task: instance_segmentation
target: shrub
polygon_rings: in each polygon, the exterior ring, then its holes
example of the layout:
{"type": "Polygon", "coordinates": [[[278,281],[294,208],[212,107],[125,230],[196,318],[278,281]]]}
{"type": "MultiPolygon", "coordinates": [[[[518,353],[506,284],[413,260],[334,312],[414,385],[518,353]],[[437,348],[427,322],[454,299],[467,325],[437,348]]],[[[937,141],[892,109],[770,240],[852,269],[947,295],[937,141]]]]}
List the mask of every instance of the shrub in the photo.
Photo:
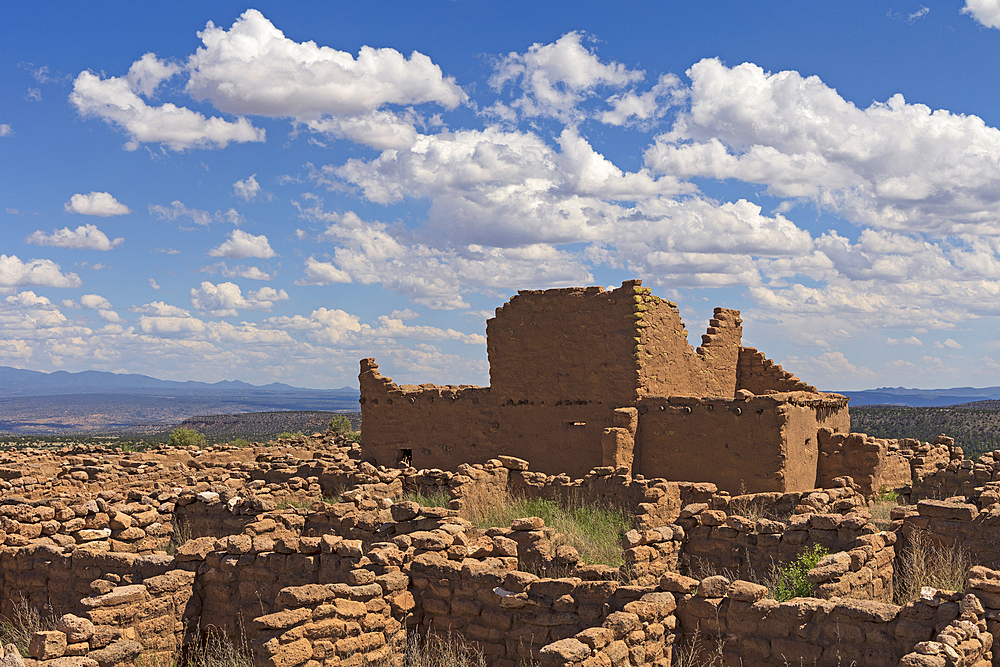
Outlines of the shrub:
{"type": "Polygon", "coordinates": [[[299,438],[304,437],[303,431],[292,432],[286,431],[280,433],[275,436],[276,439],[284,438],[285,439],[299,438]]]}
{"type": "Polygon", "coordinates": [[[170,432],[167,444],[171,446],[179,446],[184,447],[193,445],[201,447],[205,445],[206,439],[204,435],[193,429],[187,428],[177,428],[170,432]]]}
{"type": "Polygon", "coordinates": [[[229,444],[233,446],[242,447],[246,447],[250,445],[249,441],[243,438],[238,438],[229,442],[229,444]]]}
{"type": "Polygon", "coordinates": [[[349,433],[353,432],[353,428],[348,418],[343,415],[335,415],[329,423],[328,429],[336,433],[349,433]]]}
{"type": "Polygon", "coordinates": [[[889,490],[885,485],[881,485],[875,497],[875,501],[880,502],[890,502],[894,503],[898,502],[899,494],[894,490],[889,490]]]}
{"type": "Polygon", "coordinates": [[[807,573],[816,566],[819,561],[829,553],[826,548],[815,543],[798,556],[794,561],[774,568],[769,588],[776,601],[782,602],[798,597],[813,597],[813,587],[806,579],[807,573]]]}

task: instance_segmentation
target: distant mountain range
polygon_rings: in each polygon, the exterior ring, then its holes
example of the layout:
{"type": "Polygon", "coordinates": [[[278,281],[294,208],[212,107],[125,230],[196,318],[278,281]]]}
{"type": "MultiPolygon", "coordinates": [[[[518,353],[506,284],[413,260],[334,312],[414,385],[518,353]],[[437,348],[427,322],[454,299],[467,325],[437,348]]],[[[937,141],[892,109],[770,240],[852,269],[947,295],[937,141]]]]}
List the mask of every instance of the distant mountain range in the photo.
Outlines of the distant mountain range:
{"type": "Polygon", "coordinates": [[[223,381],[215,383],[166,381],[142,375],[89,371],[74,373],[62,371],[47,373],[0,366],[0,433],[27,434],[62,433],[147,433],[163,431],[193,416],[276,411],[358,411],[359,389],[350,387],[326,390],[300,388],[280,383],[254,385],[238,381],[223,381]]]}
{"type": "Polygon", "coordinates": [[[165,392],[184,396],[201,395],[278,393],[295,393],[344,395],[349,393],[358,399],[358,389],[349,387],[327,390],[319,390],[300,388],[281,383],[254,385],[239,381],[222,381],[214,383],[191,381],[182,382],[162,380],[140,374],[121,374],[97,371],[70,372],[58,371],[50,373],[0,366],[0,397],[35,396],[88,393],[111,394],[117,393],[132,394],[157,394],[165,392]]]}
{"type": "Polygon", "coordinates": [[[915,407],[936,407],[951,406],[984,401],[1000,400],[1000,386],[982,388],[964,387],[926,390],[897,387],[887,387],[858,391],[839,391],[835,392],[848,396],[852,406],[873,405],[895,405],[915,407]]]}

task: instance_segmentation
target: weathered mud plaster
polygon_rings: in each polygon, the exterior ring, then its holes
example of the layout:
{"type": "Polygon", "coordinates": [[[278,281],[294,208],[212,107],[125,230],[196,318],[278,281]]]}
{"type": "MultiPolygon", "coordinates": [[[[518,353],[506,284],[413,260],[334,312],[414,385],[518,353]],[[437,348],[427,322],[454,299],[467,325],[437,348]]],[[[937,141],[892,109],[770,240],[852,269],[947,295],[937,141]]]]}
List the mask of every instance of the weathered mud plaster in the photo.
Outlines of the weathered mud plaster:
{"type": "Polygon", "coordinates": [[[705,480],[731,491],[789,491],[815,488],[818,454],[817,430],[825,427],[836,433],[849,431],[847,397],[823,393],[783,370],[755,349],[743,347],[740,311],[716,308],[700,347],[692,348],[676,305],[653,295],[636,279],[610,291],[595,287],[520,292],[486,322],[491,386],[399,385],[382,376],[374,359],[361,359],[362,448],[365,458],[386,466],[408,459],[415,467],[454,469],[464,462],[483,462],[504,453],[529,460],[535,470],[581,476],[596,466],[630,467],[633,474],[677,480],[705,480]]]}

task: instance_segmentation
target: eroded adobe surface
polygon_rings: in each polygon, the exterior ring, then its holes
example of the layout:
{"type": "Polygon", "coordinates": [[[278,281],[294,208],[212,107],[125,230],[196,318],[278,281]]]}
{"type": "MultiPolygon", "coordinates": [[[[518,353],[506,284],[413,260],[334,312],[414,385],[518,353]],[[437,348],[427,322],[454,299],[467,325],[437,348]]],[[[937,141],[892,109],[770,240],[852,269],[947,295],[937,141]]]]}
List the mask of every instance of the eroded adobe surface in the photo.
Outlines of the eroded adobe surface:
{"type": "Polygon", "coordinates": [[[841,434],[850,430],[846,397],[821,392],[794,377],[753,348],[743,347],[740,312],[717,307],[699,348],[691,348],[676,305],[652,295],[637,279],[610,291],[595,287],[520,292],[486,321],[491,387],[400,385],[381,375],[373,358],[362,360],[360,376],[364,458],[387,466],[405,459],[420,467],[454,468],[464,462],[483,462],[504,453],[530,461],[534,469],[580,476],[596,466],[626,467],[634,474],[678,480],[708,480],[729,491],[800,491],[816,487],[819,452],[818,432],[822,427],[841,434]]]}

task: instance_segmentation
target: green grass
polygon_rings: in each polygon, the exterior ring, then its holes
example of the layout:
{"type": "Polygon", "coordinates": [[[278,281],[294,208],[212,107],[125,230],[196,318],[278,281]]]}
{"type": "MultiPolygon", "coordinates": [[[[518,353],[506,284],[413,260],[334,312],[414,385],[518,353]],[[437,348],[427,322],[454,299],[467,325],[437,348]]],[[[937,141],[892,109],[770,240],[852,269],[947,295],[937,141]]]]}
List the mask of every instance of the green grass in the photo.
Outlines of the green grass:
{"type": "Polygon", "coordinates": [[[402,501],[415,502],[422,507],[437,507],[448,508],[451,499],[448,491],[443,489],[429,495],[417,494],[405,494],[401,499],[402,501]]]}
{"type": "Polygon", "coordinates": [[[577,549],[584,564],[601,564],[616,567],[624,565],[623,550],[621,544],[624,533],[633,528],[635,518],[623,509],[591,502],[579,497],[571,497],[564,503],[543,499],[531,499],[504,494],[500,497],[466,498],[466,506],[463,510],[474,524],[481,528],[509,526],[513,519],[536,516],[542,518],[547,526],[564,535],[559,544],[567,544],[577,549]]]}
{"type": "Polygon", "coordinates": [[[299,438],[304,437],[304,433],[301,431],[294,432],[286,431],[280,433],[275,436],[274,435],[275,439],[284,438],[299,438]]]}

